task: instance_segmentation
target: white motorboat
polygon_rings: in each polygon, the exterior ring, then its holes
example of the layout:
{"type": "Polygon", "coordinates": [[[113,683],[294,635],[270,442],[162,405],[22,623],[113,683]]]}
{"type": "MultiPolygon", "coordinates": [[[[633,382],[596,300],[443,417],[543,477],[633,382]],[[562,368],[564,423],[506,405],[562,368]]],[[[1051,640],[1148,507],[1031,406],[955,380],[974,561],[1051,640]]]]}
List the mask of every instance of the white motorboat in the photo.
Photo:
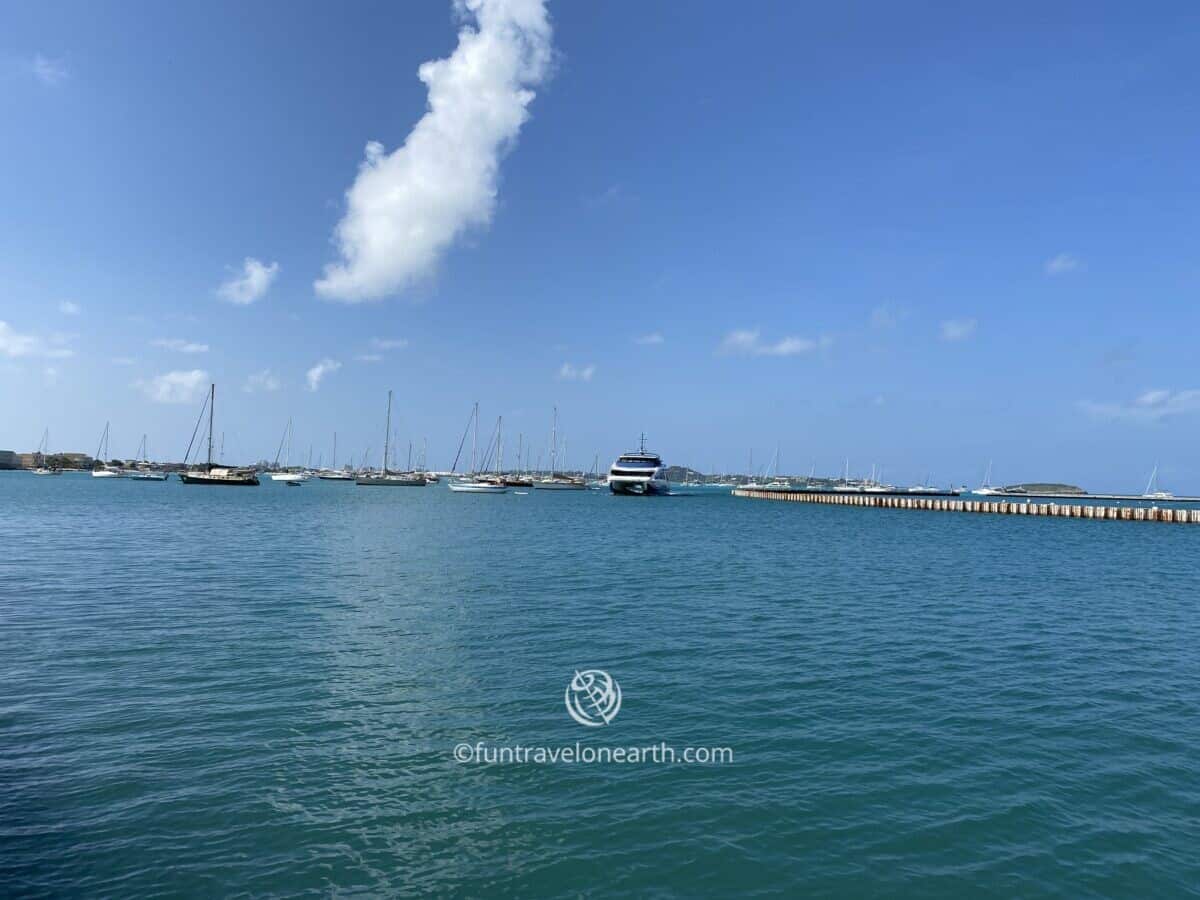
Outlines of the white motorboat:
{"type": "Polygon", "coordinates": [[[609,487],[614,494],[637,495],[661,495],[670,493],[670,482],[666,474],[666,468],[659,454],[645,450],[645,437],[642,433],[639,450],[622,454],[611,466],[608,478],[609,487]]]}

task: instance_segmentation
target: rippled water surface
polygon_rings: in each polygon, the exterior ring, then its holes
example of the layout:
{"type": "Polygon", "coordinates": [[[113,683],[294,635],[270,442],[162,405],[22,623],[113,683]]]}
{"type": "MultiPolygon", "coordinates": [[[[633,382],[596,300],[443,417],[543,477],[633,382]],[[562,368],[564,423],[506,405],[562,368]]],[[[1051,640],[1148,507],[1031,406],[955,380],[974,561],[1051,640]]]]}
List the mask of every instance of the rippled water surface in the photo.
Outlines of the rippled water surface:
{"type": "Polygon", "coordinates": [[[622,499],[598,492],[487,496],[333,483],[237,490],[0,472],[0,895],[448,894],[530,896],[1186,896],[1200,886],[1200,621],[1197,616],[1200,527],[837,508],[702,496],[622,499]],[[463,765],[451,755],[457,743],[575,746],[733,747],[731,765],[463,765]],[[623,687],[623,706],[611,726],[584,729],[566,714],[563,692],[575,669],[605,668],[623,687]]]}

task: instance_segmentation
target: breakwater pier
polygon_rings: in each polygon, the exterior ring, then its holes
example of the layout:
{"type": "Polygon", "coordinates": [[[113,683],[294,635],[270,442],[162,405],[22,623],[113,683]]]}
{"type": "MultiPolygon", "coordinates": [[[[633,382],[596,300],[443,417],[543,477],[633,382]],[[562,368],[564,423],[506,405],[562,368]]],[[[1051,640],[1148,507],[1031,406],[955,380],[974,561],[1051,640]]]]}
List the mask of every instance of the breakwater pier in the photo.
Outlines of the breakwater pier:
{"type": "Polygon", "coordinates": [[[1009,499],[972,499],[948,497],[818,491],[737,488],[732,491],[734,496],[756,499],[869,508],[952,512],[981,514],[1024,515],[1124,521],[1200,524],[1200,509],[1148,506],[1115,506],[1093,503],[1070,503],[1036,502],[1027,498],[1009,499]]]}

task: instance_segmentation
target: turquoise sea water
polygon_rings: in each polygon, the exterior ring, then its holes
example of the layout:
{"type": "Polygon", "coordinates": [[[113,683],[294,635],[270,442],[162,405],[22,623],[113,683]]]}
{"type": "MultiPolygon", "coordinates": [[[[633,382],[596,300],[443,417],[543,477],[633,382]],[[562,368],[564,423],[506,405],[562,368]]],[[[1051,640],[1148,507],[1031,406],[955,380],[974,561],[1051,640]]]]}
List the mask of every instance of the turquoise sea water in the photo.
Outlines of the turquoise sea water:
{"type": "Polygon", "coordinates": [[[4,552],[0,557],[0,893],[7,896],[434,895],[509,896],[1195,896],[1200,884],[1200,621],[1196,589],[1200,527],[854,509],[742,500],[725,495],[622,499],[598,492],[487,496],[333,483],[234,489],[0,473],[4,552]],[[494,745],[732,747],[730,764],[459,764],[452,755],[458,743],[494,745]],[[620,682],[624,702],[611,725],[587,729],[568,717],[563,694],[576,669],[603,668],[620,682]]]}

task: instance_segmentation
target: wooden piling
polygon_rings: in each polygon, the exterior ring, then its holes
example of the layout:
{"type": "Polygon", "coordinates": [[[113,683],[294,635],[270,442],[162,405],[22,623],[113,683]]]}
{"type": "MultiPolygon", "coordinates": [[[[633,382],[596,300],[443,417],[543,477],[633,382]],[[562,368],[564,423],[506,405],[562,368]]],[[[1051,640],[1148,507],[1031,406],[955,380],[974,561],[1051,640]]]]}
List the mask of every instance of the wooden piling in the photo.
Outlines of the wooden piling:
{"type": "Polygon", "coordinates": [[[1031,502],[1027,499],[1018,500],[988,501],[942,497],[912,497],[900,495],[753,489],[737,488],[732,492],[736,497],[855,507],[1010,515],[1026,515],[1124,521],[1200,524],[1200,509],[1110,506],[1095,504],[1064,504],[1031,502]]]}

